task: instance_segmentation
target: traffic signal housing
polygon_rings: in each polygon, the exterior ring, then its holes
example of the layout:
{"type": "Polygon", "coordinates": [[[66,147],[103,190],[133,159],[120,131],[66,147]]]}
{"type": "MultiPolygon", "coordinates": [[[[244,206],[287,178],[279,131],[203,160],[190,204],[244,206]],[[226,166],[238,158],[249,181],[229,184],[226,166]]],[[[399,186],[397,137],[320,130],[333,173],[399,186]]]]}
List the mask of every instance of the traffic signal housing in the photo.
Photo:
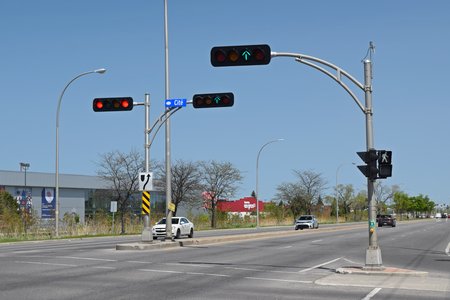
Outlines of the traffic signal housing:
{"type": "Polygon", "coordinates": [[[392,175],[392,151],[380,150],[378,152],[378,168],[379,178],[384,178],[391,177],[392,175]]]}
{"type": "Polygon", "coordinates": [[[392,151],[380,150],[371,149],[366,152],[356,152],[367,165],[358,166],[359,170],[368,178],[372,180],[379,179],[384,179],[392,176],[392,151]]]}
{"type": "Polygon", "coordinates": [[[227,93],[219,93],[199,94],[195,94],[193,97],[193,107],[196,108],[202,108],[225,107],[230,107],[234,105],[234,94],[229,92],[227,93]]]}
{"type": "Polygon", "coordinates": [[[358,169],[368,178],[372,180],[376,179],[378,174],[378,170],[377,165],[378,157],[377,150],[373,149],[368,150],[370,151],[364,152],[357,152],[357,153],[360,157],[366,164],[367,165],[358,166],[358,169]]]}
{"type": "Polygon", "coordinates": [[[118,111],[129,111],[133,109],[133,98],[131,97],[116,97],[112,98],[95,98],[93,101],[93,109],[95,112],[118,111]]]}
{"type": "Polygon", "coordinates": [[[233,66],[258,65],[266,65],[270,63],[271,57],[271,50],[269,45],[263,44],[258,45],[229,46],[223,46],[213,47],[211,50],[211,63],[214,67],[233,66]]]}

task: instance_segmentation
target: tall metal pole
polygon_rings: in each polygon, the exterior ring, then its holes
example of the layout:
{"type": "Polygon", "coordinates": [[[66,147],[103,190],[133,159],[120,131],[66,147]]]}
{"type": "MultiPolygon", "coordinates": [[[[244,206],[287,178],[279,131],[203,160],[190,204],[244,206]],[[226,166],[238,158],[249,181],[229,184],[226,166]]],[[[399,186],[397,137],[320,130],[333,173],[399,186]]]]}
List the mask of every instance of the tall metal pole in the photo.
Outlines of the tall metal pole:
{"type": "MultiPolygon", "coordinates": [[[[166,119],[165,130],[166,135],[165,146],[165,158],[166,168],[165,166],[166,174],[166,237],[172,240],[172,213],[169,209],[169,205],[170,205],[172,201],[171,188],[171,155],[170,126],[170,118],[166,119]]],[[[164,0],[164,21],[165,43],[165,99],[169,99],[169,57],[168,34],[168,13],[167,0],[164,0]]]]}
{"type": "Polygon", "coordinates": [[[261,147],[258,153],[256,163],[256,189],[255,193],[256,203],[256,228],[259,228],[259,158],[262,151],[266,146],[272,143],[279,141],[283,141],[285,139],[276,139],[278,140],[273,140],[266,143],[261,147]]]}
{"type": "MultiPolygon", "coordinates": [[[[149,141],[150,127],[150,95],[145,93],[145,100],[144,104],[145,108],[145,131],[144,129],[145,137],[145,145],[144,143],[145,151],[145,172],[148,173],[150,169],[150,145],[149,141]]],[[[150,212],[144,216],[144,227],[143,231],[141,235],[141,242],[153,242],[153,238],[150,225],[151,223],[150,212]]]]}
{"type": "MultiPolygon", "coordinates": [[[[376,205],[374,197],[374,185],[375,179],[367,179],[368,192],[369,218],[369,246],[366,251],[366,268],[382,268],[382,261],[381,250],[378,245],[377,240],[377,233],[375,225],[376,223],[376,205]]],[[[372,109],[372,62],[367,58],[364,62],[364,84],[366,115],[366,147],[367,151],[374,148],[373,128],[372,119],[373,112],[372,109]]]]}
{"type": "Polygon", "coordinates": [[[102,68],[103,69],[98,69],[93,71],[85,72],[78,75],[68,82],[64,88],[58,100],[56,115],[56,136],[55,171],[55,197],[56,201],[55,210],[55,233],[56,237],[59,237],[59,211],[60,207],[59,198],[59,118],[61,103],[64,93],[71,83],[80,77],[90,74],[95,73],[102,74],[106,72],[106,69],[102,68]]]}

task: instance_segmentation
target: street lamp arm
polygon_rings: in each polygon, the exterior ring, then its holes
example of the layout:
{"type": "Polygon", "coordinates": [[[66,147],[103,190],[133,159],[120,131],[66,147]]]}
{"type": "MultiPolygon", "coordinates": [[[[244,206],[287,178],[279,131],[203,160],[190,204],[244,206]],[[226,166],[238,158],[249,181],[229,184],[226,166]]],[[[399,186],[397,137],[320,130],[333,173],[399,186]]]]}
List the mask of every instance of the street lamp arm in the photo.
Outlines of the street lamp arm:
{"type": "Polygon", "coordinates": [[[151,139],[148,146],[150,148],[156,136],[160,129],[172,115],[176,112],[181,109],[181,107],[177,107],[173,109],[172,108],[165,111],[155,122],[151,128],[148,132],[149,135],[152,132],[156,125],[160,124],[159,125],[156,130],[151,139]]]}
{"type": "Polygon", "coordinates": [[[56,125],[58,128],[59,124],[59,116],[62,99],[66,90],[71,84],[73,82],[79,78],[85,75],[87,75],[93,73],[103,73],[107,70],[103,69],[98,69],[100,70],[96,70],[82,73],[78,75],[68,82],[62,91],[58,101],[56,119],[56,125]]]}
{"type": "Polygon", "coordinates": [[[352,82],[359,88],[364,91],[364,85],[362,84],[347,72],[335,65],[331,63],[321,59],[315,57],[297,53],[282,53],[272,52],[271,55],[273,57],[281,56],[294,57],[297,62],[302,63],[320,71],[330,77],[343,87],[352,98],[364,114],[367,113],[365,108],[354,93],[350,89],[342,80],[342,76],[346,77],[352,82]],[[319,65],[313,63],[310,61],[316,62],[331,68],[336,71],[336,75],[327,70],[319,65]]]}

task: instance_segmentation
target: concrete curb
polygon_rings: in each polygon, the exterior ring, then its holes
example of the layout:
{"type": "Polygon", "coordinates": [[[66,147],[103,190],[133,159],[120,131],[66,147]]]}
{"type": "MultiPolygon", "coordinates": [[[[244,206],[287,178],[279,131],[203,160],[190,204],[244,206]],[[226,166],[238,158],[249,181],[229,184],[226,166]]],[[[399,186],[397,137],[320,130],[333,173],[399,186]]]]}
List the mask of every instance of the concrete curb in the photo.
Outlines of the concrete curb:
{"type": "Polygon", "coordinates": [[[385,267],[370,269],[372,268],[358,267],[344,267],[336,269],[336,273],[341,274],[349,274],[372,275],[391,275],[414,276],[422,276],[420,277],[428,276],[428,272],[405,269],[390,267],[385,267]]]}

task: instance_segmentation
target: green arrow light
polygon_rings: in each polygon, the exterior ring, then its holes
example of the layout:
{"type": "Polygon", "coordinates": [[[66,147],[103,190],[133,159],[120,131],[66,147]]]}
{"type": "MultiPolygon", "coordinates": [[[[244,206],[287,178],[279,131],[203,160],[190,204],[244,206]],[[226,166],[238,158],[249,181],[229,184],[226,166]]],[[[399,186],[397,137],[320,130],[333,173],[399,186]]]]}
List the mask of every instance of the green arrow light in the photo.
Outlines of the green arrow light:
{"type": "Polygon", "coordinates": [[[249,57],[250,59],[251,53],[247,50],[245,50],[242,54],[242,55],[244,58],[244,60],[248,61],[249,57]]]}
{"type": "Polygon", "coordinates": [[[219,103],[221,99],[220,96],[216,96],[214,99],[214,100],[216,103],[217,105],[219,103]]]}

